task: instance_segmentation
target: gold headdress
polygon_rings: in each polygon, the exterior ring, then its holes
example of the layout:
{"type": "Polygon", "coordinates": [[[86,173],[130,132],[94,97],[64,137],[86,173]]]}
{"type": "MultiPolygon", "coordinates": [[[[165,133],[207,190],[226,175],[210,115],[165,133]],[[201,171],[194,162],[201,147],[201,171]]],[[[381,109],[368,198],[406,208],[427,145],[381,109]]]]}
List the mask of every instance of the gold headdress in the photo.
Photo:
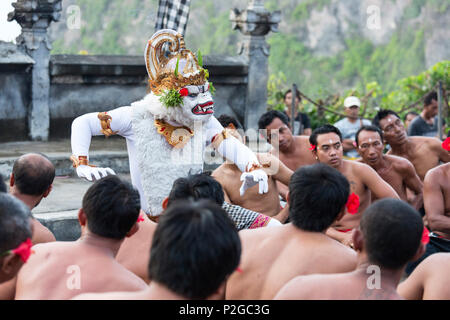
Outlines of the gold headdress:
{"type": "Polygon", "coordinates": [[[155,94],[160,95],[166,90],[178,90],[187,85],[201,85],[206,82],[205,71],[199,64],[196,57],[190,50],[186,49],[183,37],[180,33],[169,29],[164,29],[155,33],[148,42],[145,51],[145,58],[147,71],[149,75],[149,82],[151,91],[155,94]]]}

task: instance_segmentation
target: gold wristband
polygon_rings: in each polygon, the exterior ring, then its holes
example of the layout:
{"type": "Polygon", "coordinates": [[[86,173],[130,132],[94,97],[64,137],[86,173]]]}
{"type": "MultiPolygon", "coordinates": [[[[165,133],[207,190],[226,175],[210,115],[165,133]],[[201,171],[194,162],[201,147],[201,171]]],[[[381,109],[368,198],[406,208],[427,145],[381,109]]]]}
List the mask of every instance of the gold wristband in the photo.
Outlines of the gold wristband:
{"type": "Polygon", "coordinates": [[[77,158],[76,156],[72,155],[70,158],[73,164],[73,167],[76,168],[81,165],[86,165],[92,167],[97,167],[94,165],[90,165],[88,161],[87,156],[80,156],[77,158]]]}
{"type": "Polygon", "coordinates": [[[100,120],[101,128],[102,126],[101,132],[107,137],[108,137],[117,133],[119,131],[112,131],[110,125],[112,118],[111,116],[106,113],[108,112],[101,112],[99,113],[98,114],[98,119],[100,120]]]}

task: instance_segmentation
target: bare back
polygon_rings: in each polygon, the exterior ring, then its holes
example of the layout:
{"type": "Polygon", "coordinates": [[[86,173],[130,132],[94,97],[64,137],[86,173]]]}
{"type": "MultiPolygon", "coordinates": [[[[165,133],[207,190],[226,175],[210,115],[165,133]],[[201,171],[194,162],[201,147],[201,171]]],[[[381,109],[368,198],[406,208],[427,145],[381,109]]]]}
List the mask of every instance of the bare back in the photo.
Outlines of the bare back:
{"type": "Polygon", "coordinates": [[[17,278],[16,299],[46,300],[51,299],[69,299],[84,292],[132,291],[143,290],[147,284],[116,261],[110,252],[105,252],[105,249],[86,245],[79,240],[75,242],[55,242],[33,246],[34,253],[20,271],[17,278]]]}
{"type": "Polygon", "coordinates": [[[144,217],[144,221],[140,222],[138,231],[130,237],[125,238],[117,254],[116,259],[119,263],[139,277],[147,283],[150,282],[148,275],[148,264],[150,256],[150,250],[152,243],[153,235],[156,229],[157,224],[152,221],[145,216],[144,217]]]}
{"type": "Polygon", "coordinates": [[[412,163],[415,168],[417,173],[422,181],[423,181],[426,174],[429,170],[439,165],[440,155],[444,154],[441,150],[440,141],[435,138],[417,136],[413,136],[408,138],[409,142],[405,152],[395,151],[393,147],[393,149],[389,150],[387,154],[403,157],[407,159],[412,163]]]}
{"type": "Polygon", "coordinates": [[[317,273],[324,273],[347,272],[353,270],[356,266],[356,255],[354,251],[328,237],[322,233],[301,231],[290,223],[276,228],[265,228],[241,231],[242,250],[240,270],[233,273],[227,283],[226,292],[226,299],[272,299],[282,286],[296,276],[317,273]]]}

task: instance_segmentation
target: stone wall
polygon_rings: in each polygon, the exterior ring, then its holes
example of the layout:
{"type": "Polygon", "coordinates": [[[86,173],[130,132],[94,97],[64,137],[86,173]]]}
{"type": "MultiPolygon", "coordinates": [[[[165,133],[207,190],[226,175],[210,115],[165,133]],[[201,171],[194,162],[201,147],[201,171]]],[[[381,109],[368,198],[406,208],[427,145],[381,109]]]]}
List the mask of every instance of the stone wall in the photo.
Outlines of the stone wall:
{"type": "MultiPolygon", "coordinates": [[[[85,113],[105,111],[129,104],[142,98],[147,93],[147,74],[143,57],[137,56],[116,56],[52,55],[50,61],[50,95],[49,100],[50,122],[50,139],[70,137],[70,125],[74,118],[85,113]]],[[[0,43],[1,52],[15,50],[15,60],[11,59],[11,52],[7,53],[10,60],[0,59],[0,87],[2,91],[0,98],[0,142],[28,140],[27,111],[30,99],[30,70],[33,63],[32,59],[16,50],[13,44],[0,43]]],[[[204,56],[204,65],[210,72],[210,78],[216,89],[216,93],[214,97],[216,115],[229,114],[238,118],[240,122],[244,124],[246,94],[248,77],[248,63],[241,57],[219,56],[204,56]]]]}

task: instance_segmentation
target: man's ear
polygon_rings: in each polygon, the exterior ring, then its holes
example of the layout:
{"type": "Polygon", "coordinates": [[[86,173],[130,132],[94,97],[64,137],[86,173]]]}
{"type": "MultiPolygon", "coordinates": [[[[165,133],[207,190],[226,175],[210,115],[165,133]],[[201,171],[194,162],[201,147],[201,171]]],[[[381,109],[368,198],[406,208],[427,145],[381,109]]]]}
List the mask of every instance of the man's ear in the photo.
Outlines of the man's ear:
{"type": "Polygon", "coordinates": [[[126,237],[131,237],[133,235],[139,230],[139,225],[137,221],[132,227],[128,233],[127,232],[126,237]]]}
{"type": "Polygon", "coordinates": [[[166,210],[168,203],[169,200],[168,197],[167,197],[163,200],[162,205],[163,210],[166,210]]]}
{"type": "Polygon", "coordinates": [[[318,160],[317,151],[317,147],[315,148],[312,150],[311,150],[313,157],[317,160],[318,160]]]}
{"type": "Polygon", "coordinates": [[[52,186],[54,185],[51,184],[48,189],[44,192],[43,197],[45,198],[49,195],[52,190],[52,186]]]}
{"type": "Polygon", "coordinates": [[[10,182],[9,180],[10,184],[10,187],[13,187],[15,182],[14,175],[12,172],[10,175],[10,182]]]}
{"type": "Polygon", "coordinates": [[[86,226],[87,219],[83,209],[81,207],[78,212],[78,220],[81,227],[86,226]]]}
{"type": "Polygon", "coordinates": [[[289,204],[290,195],[289,191],[287,191],[286,196],[286,203],[289,204]]]}
{"type": "Polygon", "coordinates": [[[3,259],[1,263],[1,271],[4,277],[6,278],[5,281],[7,281],[15,277],[19,271],[23,264],[23,262],[20,257],[20,256],[13,253],[11,253],[6,256],[3,259]]]}
{"type": "Polygon", "coordinates": [[[353,247],[355,251],[362,251],[364,248],[364,240],[363,235],[360,229],[358,228],[357,228],[353,230],[352,239],[353,243],[353,247]]]}
{"type": "Polygon", "coordinates": [[[420,245],[415,254],[411,260],[412,262],[416,261],[420,258],[422,257],[426,250],[426,244],[425,244],[421,242],[420,245]]]}

